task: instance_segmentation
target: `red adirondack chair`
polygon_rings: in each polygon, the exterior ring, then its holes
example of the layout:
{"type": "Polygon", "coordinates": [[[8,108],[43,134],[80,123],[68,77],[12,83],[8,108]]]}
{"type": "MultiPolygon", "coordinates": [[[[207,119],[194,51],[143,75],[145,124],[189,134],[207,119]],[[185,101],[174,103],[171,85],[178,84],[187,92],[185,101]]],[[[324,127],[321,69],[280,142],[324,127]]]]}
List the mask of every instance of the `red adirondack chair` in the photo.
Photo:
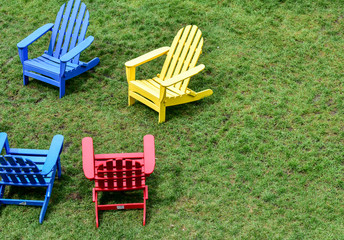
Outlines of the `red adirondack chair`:
{"type": "Polygon", "coordinates": [[[145,183],[146,178],[154,171],[155,163],[155,151],[154,136],[150,135],[146,135],[143,139],[144,145],[144,153],[125,153],[103,154],[94,154],[93,141],[91,137],[85,137],[82,141],[82,148],[83,170],[86,177],[87,178],[95,181],[95,188],[93,188],[93,201],[95,202],[96,222],[97,229],[99,227],[98,210],[114,210],[143,208],[143,225],[145,225],[146,213],[146,201],[148,198],[148,187],[145,183]],[[143,203],[110,204],[104,205],[98,204],[98,192],[125,191],[131,191],[134,190],[143,190],[143,203]]]}

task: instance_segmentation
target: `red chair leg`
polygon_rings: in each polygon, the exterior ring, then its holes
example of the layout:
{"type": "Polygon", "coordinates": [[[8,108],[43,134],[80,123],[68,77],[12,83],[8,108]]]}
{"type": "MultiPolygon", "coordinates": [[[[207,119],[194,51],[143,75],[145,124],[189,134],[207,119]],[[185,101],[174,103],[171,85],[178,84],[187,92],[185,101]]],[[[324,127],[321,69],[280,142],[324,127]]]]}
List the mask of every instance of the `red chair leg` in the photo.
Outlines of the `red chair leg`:
{"type": "Polygon", "coordinates": [[[98,210],[98,202],[97,195],[98,195],[96,191],[94,191],[94,196],[93,196],[95,203],[95,209],[96,221],[96,225],[97,229],[99,227],[99,223],[98,210]]]}
{"type": "Polygon", "coordinates": [[[143,203],[143,226],[145,226],[146,220],[146,199],[148,199],[148,186],[145,186],[144,190],[143,191],[143,196],[144,194],[143,198],[144,202],[143,203]]]}

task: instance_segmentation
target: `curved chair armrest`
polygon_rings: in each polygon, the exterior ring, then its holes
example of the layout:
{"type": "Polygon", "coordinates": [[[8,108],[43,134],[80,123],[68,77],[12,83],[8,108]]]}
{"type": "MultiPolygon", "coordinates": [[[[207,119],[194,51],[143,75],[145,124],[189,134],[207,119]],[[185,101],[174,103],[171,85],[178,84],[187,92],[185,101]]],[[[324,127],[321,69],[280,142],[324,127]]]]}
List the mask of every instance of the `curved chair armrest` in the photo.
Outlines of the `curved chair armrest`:
{"type": "Polygon", "coordinates": [[[201,64],[187,71],[177,75],[169,79],[162,82],[161,84],[163,87],[167,87],[173,85],[177,83],[193,76],[197,74],[205,68],[205,65],[201,64]]]}
{"type": "Polygon", "coordinates": [[[144,163],[145,175],[148,176],[152,173],[153,173],[155,165],[155,147],[154,136],[152,135],[145,135],[143,139],[144,145],[144,163]]]}
{"type": "Polygon", "coordinates": [[[136,67],[145,63],[161,56],[168,53],[170,47],[161,47],[161,48],[154,50],[141,56],[131,60],[125,63],[125,66],[128,67],[136,67]]]}
{"type": "Polygon", "coordinates": [[[60,58],[61,62],[67,62],[69,61],[77,55],[79,54],[89,46],[90,46],[94,39],[94,37],[92,36],[90,36],[88,37],[76,46],[71,50],[65,54],[60,58]]]}
{"type": "Polygon", "coordinates": [[[91,137],[86,137],[82,139],[82,152],[83,170],[86,177],[87,178],[91,180],[94,179],[95,163],[94,155],[93,140],[91,137]]]}
{"type": "Polygon", "coordinates": [[[1,132],[0,135],[0,155],[2,150],[7,144],[8,146],[8,143],[7,134],[3,132],[1,132]]]}
{"type": "Polygon", "coordinates": [[[24,48],[25,48],[31,44],[42,36],[46,33],[51,30],[54,25],[53,23],[49,23],[39,28],[32,33],[24,39],[17,44],[17,47],[21,49],[24,48]]]}
{"type": "Polygon", "coordinates": [[[62,150],[63,146],[64,137],[61,135],[55,135],[51,143],[46,160],[43,166],[41,174],[44,175],[45,175],[51,172],[53,168],[57,163],[57,161],[62,150]]]}

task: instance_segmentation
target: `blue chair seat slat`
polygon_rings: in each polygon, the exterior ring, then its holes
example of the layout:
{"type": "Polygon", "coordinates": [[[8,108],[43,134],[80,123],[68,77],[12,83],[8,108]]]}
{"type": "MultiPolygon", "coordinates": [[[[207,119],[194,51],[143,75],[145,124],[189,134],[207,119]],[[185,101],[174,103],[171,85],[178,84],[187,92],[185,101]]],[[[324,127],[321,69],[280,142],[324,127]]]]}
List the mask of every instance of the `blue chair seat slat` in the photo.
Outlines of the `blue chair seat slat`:
{"type": "Polygon", "coordinates": [[[59,75],[59,70],[56,68],[49,68],[43,65],[35,59],[31,59],[24,62],[24,65],[25,69],[29,71],[40,72],[40,74],[42,74],[49,77],[53,78],[59,75]]]}
{"type": "Polygon", "coordinates": [[[67,6],[64,13],[61,27],[59,30],[59,34],[55,50],[53,54],[54,57],[59,58],[61,53],[61,50],[64,38],[65,38],[65,34],[67,25],[72,7],[73,3],[73,0],[70,0],[67,4],[67,6]]]}
{"type": "MultiPolygon", "coordinates": [[[[53,61],[51,61],[45,57],[42,56],[37,58],[28,60],[24,62],[24,63],[28,70],[32,70],[29,68],[31,67],[33,71],[37,71],[37,69],[40,69],[40,73],[41,72],[50,77],[58,76],[60,73],[60,64],[53,61]]],[[[70,64],[67,64],[65,73],[67,73],[74,70],[77,66],[75,67],[70,64]]]]}
{"type": "MultiPolygon", "coordinates": [[[[40,59],[39,60],[49,65],[54,68],[58,69],[59,72],[60,70],[60,61],[59,59],[55,59],[59,61],[57,62],[53,61],[43,56],[42,56],[38,58],[40,59]]],[[[65,73],[66,72],[68,72],[78,67],[77,65],[72,66],[71,64],[67,64],[66,67],[65,73]]]]}
{"type": "MultiPolygon", "coordinates": [[[[54,57],[50,56],[46,54],[43,54],[42,57],[47,59],[51,61],[59,64],[61,63],[60,59],[58,59],[54,57]]],[[[67,63],[67,67],[65,68],[69,69],[67,68],[74,69],[76,68],[80,65],[76,64],[75,64],[69,62],[67,63]]]]}
{"type": "Polygon", "coordinates": [[[68,50],[72,33],[72,32],[76,19],[80,4],[80,0],[76,0],[74,3],[73,10],[71,15],[69,19],[68,27],[66,32],[64,41],[61,52],[61,56],[63,56],[68,50]]]}

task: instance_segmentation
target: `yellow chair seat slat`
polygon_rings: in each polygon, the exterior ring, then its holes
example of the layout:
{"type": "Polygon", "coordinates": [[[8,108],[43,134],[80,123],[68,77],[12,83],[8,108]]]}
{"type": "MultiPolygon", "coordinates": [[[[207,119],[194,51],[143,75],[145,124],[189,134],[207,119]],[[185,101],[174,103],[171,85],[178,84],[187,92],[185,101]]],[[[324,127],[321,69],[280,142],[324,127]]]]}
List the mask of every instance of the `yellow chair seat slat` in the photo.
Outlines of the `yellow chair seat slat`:
{"type": "MultiPolygon", "coordinates": [[[[156,84],[157,83],[153,80],[151,79],[147,80],[141,80],[131,81],[130,85],[131,84],[134,85],[139,88],[140,88],[147,93],[153,96],[157,99],[159,99],[160,95],[160,85],[156,84]]],[[[166,97],[169,98],[177,97],[181,95],[179,94],[178,94],[168,89],[167,89],[166,93],[166,97]]]]}

